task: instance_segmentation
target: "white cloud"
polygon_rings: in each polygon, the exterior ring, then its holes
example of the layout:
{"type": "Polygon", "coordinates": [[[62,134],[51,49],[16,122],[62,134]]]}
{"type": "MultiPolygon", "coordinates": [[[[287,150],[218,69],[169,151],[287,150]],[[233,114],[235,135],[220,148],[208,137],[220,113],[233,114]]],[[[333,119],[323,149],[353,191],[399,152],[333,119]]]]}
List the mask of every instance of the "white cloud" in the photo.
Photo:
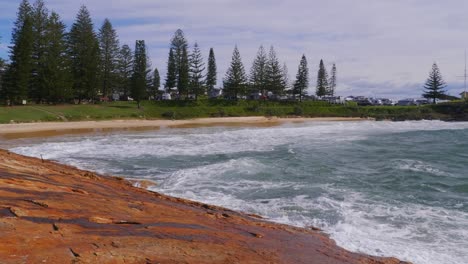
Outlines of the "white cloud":
{"type": "MultiPolygon", "coordinates": [[[[318,61],[323,58],[329,67],[332,62],[337,62],[339,78],[339,93],[345,95],[352,93],[372,94],[377,96],[402,93],[401,97],[419,93],[433,62],[437,61],[446,80],[453,88],[452,95],[460,90],[461,79],[456,77],[463,74],[464,61],[463,54],[468,42],[468,34],[464,34],[468,26],[468,18],[463,11],[468,9],[468,1],[458,0],[443,1],[429,0],[337,0],[321,1],[299,0],[200,0],[196,1],[186,0],[158,1],[153,0],[115,1],[83,0],[79,2],[56,0],[48,0],[46,6],[60,13],[68,24],[72,22],[81,4],[88,6],[98,28],[106,16],[112,21],[117,29],[122,43],[133,46],[136,39],[146,39],[153,65],[164,75],[170,37],[177,28],[183,28],[190,43],[198,42],[206,58],[209,47],[214,47],[218,63],[219,85],[228,66],[234,45],[238,44],[247,72],[260,44],[267,46],[274,45],[280,58],[288,64],[290,76],[293,80],[302,53],[307,54],[311,75],[311,87],[315,82],[318,61]]],[[[0,0],[2,22],[13,21],[18,3],[5,0],[0,0]]],[[[2,32],[4,43],[9,33],[2,32]]]]}

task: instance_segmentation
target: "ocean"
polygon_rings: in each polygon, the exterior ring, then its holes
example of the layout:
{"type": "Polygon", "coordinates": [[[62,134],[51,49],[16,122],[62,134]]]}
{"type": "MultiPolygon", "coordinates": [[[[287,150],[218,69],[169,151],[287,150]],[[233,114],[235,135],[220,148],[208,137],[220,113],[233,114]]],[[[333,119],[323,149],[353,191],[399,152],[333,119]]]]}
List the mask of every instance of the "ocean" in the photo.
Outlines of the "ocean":
{"type": "Polygon", "coordinates": [[[104,174],[119,175],[132,179],[149,179],[159,184],[151,190],[174,196],[186,198],[249,213],[261,215],[271,221],[303,227],[315,226],[322,229],[341,246],[352,251],[381,256],[394,256],[417,264],[434,263],[468,263],[468,123],[452,123],[436,121],[381,122],[363,121],[359,122],[317,122],[289,123],[274,127],[219,127],[164,129],[155,131],[66,136],[49,138],[39,141],[19,141],[21,146],[11,147],[11,151],[25,155],[54,160],[104,174]]]}

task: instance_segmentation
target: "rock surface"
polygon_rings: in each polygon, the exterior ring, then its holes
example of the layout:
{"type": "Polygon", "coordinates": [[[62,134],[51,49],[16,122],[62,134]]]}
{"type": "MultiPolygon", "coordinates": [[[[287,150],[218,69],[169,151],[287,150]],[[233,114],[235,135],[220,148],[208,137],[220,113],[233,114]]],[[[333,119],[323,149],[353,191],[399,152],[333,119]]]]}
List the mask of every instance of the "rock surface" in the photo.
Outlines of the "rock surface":
{"type": "Polygon", "coordinates": [[[394,258],[373,257],[350,252],[336,246],[334,242],[320,231],[299,228],[267,222],[256,216],[250,216],[222,208],[167,196],[134,187],[128,181],[115,177],[107,177],[48,161],[26,157],[0,150],[0,263],[276,263],[356,263],[389,264],[404,263],[394,258]]]}

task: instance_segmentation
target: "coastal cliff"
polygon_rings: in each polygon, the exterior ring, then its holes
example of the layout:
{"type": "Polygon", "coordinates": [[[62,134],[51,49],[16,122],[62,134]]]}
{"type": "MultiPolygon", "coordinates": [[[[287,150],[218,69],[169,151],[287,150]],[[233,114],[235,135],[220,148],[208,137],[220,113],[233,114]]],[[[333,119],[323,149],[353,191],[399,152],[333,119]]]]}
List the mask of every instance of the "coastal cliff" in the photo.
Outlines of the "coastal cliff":
{"type": "Polygon", "coordinates": [[[299,228],[267,222],[256,216],[251,216],[222,208],[167,196],[135,187],[123,178],[103,176],[50,161],[26,157],[0,150],[0,236],[2,240],[0,247],[0,258],[3,263],[357,263],[388,264],[405,263],[393,258],[379,258],[350,252],[338,247],[327,235],[317,230],[299,228]]]}

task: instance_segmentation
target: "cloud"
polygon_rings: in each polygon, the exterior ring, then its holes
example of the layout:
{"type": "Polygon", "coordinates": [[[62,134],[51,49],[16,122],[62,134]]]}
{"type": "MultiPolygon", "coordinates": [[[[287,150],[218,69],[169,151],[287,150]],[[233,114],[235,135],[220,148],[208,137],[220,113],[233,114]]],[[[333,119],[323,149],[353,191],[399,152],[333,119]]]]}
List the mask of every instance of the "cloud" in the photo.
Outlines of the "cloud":
{"type": "MultiPolygon", "coordinates": [[[[108,17],[116,27],[122,43],[133,46],[136,39],[146,39],[153,66],[158,67],[164,80],[169,42],[174,31],[179,28],[183,29],[190,44],[198,41],[206,59],[210,46],[215,49],[218,64],[219,86],[229,64],[234,46],[238,44],[247,72],[261,43],[266,47],[274,45],[280,59],[288,64],[290,78],[294,79],[301,55],[306,54],[310,68],[311,87],[314,86],[318,64],[323,58],[330,69],[332,63],[338,63],[338,93],[343,95],[354,94],[369,94],[399,97],[415,96],[419,94],[433,62],[437,61],[446,80],[457,92],[463,81],[456,76],[463,75],[464,61],[463,55],[468,41],[468,17],[463,13],[468,7],[468,1],[458,0],[445,1],[427,0],[331,0],[327,1],[287,0],[174,0],[170,1],[142,0],[125,1],[121,0],[92,1],[88,0],[74,1],[50,0],[45,2],[49,9],[59,12],[69,26],[72,22],[81,4],[86,5],[92,14],[96,27],[100,26],[104,18],[108,17]]],[[[0,0],[1,11],[0,30],[3,44],[8,41],[9,32],[19,1],[0,0]]],[[[0,51],[0,56],[5,57],[5,51],[0,51]]]]}

